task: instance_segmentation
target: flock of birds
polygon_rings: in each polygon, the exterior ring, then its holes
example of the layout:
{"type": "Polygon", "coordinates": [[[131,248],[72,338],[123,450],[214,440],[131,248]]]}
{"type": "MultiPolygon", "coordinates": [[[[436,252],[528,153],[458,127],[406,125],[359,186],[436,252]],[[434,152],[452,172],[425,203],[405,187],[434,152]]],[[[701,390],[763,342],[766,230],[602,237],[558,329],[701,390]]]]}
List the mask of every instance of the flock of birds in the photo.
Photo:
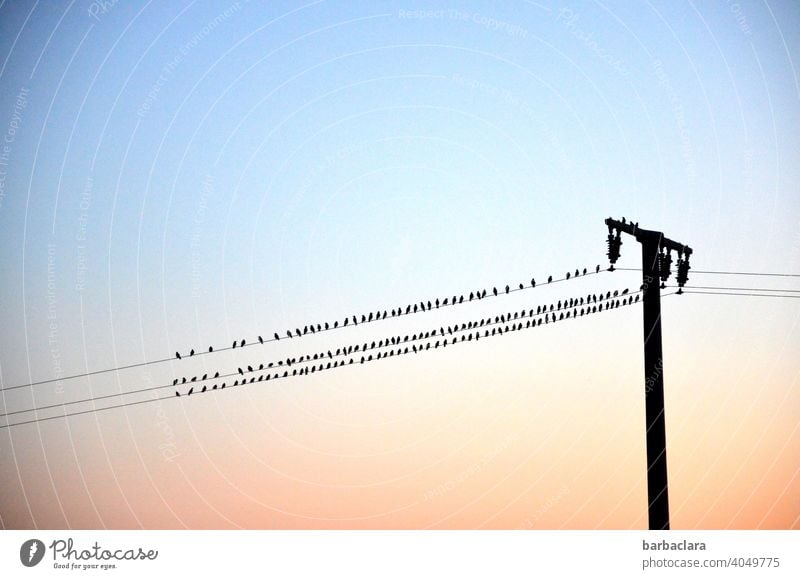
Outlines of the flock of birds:
{"type": "MultiPolygon", "coordinates": [[[[289,339],[331,330],[350,325],[356,326],[360,323],[364,324],[396,317],[413,314],[475,301],[490,297],[486,289],[459,295],[415,303],[389,310],[385,309],[359,316],[355,315],[343,319],[341,325],[338,320],[331,323],[327,322],[307,325],[302,329],[298,328],[286,330],[284,339],[289,339]]],[[[521,282],[515,289],[506,284],[503,290],[493,287],[491,296],[497,296],[536,287],[536,278],[531,278],[529,286],[521,282]]],[[[570,280],[581,276],[585,276],[591,273],[586,267],[573,272],[567,272],[563,278],[554,280],[551,274],[547,279],[547,283],[570,280]]],[[[260,334],[257,338],[257,344],[261,344],[282,339],[278,332],[274,332],[273,337],[265,339],[260,334]]],[[[231,349],[242,348],[248,345],[246,338],[232,341],[231,349]]],[[[181,360],[185,355],[176,350],[175,355],[176,359],[181,360]]],[[[192,348],[187,357],[193,357],[197,353],[192,348]]],[[[206,352],[211,353],[215,352],[214,346],[209,346],[206,352]]],[[[601,268],[597,265],[594,271],[595,275],[599,273],[601,268]]]]}
{"type": "MultiPolygon", "coordinates": [[[[418,334],[390,336],[380,340],[309,354],[238,368],[236,372],[221,376],[217,371],[212,377],[207,374],[190,378],[174,379],[172,385],[190,385],[183,395],[190,396],[195,393],[195,386],[207,381],[217,381],[221,378],[237,377],[229,386],[227,381],[216,382],[212,385],[204,384],[196,393],[201,393],[265,381],[311,374],[357,363],[362,364],[381,359],[442,348],[461,342],[470,342],[559,321],[576,318],[635,303],[640,300],[641,287],[636,293],[625,289],[561,300],[537,308],[512,312],[445,327],[434,328],[418,334]],[[379,351],[374,356],[371,352],[385,349],[389,351],[379,351]]],[[[175,390],[175,396],[182,396],[181,391],[175,390]]]]}

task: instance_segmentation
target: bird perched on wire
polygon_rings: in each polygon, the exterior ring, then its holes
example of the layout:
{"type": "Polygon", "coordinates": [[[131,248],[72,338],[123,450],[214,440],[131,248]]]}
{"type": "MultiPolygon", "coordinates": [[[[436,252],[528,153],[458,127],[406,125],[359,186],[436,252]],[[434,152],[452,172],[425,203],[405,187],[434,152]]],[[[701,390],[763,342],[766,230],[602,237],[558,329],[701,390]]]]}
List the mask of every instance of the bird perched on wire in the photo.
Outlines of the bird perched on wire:
{"type": "Polygon", "coordinates": [[[568,271],[566,274],[566,278],[567,280],[570,279],[570,275],[571,275],[568,271]]]}
{"type": "Polygon", "coordinates": [[[193,357],[195,352],[194,349],[191,349],[190,352],[190,358],[192,355],[193,357]]]}
{"type": "Polygon", "coordinates": [[[547,283],[551,283],[552,281],[552,275],[548,276],[548,278],[547,283]]]}
{"type": "Polygon", "coordinates": [[[260,344],[263,344],[264,342],[263,337],[259,335],[258,338],[260,344]]]}
{"type": "Polygon", "coordinates": [[[176,351],[176,358],[180,360],[181,358],[181,357],[180,353],[176,351]]]}
{"type": "Polygon", "coordinates": [[[597,266],[596,264],[596,268],[595,273],[599,273],[600,267],[599,263],[597,266]]]}

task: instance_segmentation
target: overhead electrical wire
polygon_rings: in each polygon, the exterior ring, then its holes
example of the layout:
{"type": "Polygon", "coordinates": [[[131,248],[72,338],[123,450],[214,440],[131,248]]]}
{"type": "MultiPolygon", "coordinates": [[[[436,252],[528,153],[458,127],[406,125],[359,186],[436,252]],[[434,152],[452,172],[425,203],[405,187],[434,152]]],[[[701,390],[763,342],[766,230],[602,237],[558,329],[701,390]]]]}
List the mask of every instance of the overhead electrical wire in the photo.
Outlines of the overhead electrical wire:
{"type": "MultiPolygon", "coordinates": [[[[525,329],[539,327],[542,322],[530,324],[530,318],[526,326],[519,319],[506,321],[505,332],[501,327],[498,332],[487,333],[483,336],[472,337],[477,329],[473,328],[473,333],[469,334],[469,339],[462,334],[460,340],[454,336],[451,342],[447,343],[447,337],[441,347],[430,345],[435,343],[432,339],[428,339],[425,346],[422,345],[414,350],[409,350],[406,346],[404,351],[375,357],[371,355],[358,362],[359,365],[367,363],[410,354],[414,354],[441,349],[461,343],[465,343],[482,340],[525,329]]],[[[128,402],[107,406],[37,418],[3,425],[0,425],[0,429],[8,428],[52,420],[122,408],[152,402],[191,397],[187,395],[178,396],[170,395],[128,402]]],[[[546,325],[559,324],[564,321],[585,317],[593,314],[611,310],[639,303],[638,299],[634,300],[634,295],[640,294],[641,290],[624,295],[620,295],[605,302],[609,307],[598,307],[596,311],[588,312],[578,316],[563,316],[564,310],[562,309],[560,318],[556,321],[552,322],[546,325]]],[[[300,374],[287,374],[268,379],[254,380],[248,381],[244,380],[236,385],[229,385],[227,389],[270,381],[278,380],[284,378],[291,378],[347,367],[355,364],[355,362],[342,363],[333,367],[314,369],[309,372],[304,372],[300,374]]],[[[221,391],[223,388],[212,388],[196,394],[221,391]]],[[[44,409],[35,408],[27,412],[37,412],[44,409]]],[[[537,315],[552,314],[551,310],[537,315]]],[[[664,297],[677,293],[675,291],[664,295],[664,297]]],[[[484,333],[488,331],[484,326],[484,333]]],[[[66,406],[62,404],[57,406],[66,406]]]]}
{"type": "Polygon", "coordinates": [[[641,290],[632,292],[626,289],[587,294],[561,300],[532,308],[524,308],[520,311],[504,313],[450,326],[445,330],[443,324],[418,334],[401,336],[393,335],[382,339],[344,347],[287,358],[285,364],[283,359],[267,361],[256,368],[223,374],[216,372],[212,377],[207,374],[201,377],[196,376],[189,380],[184,377],[182,382],[177,379],[168,384],[96,396],[73,401],[8,412],[0,414],[0,418],[9,416],[113,398],[180,386],[199,386],[204,383],[236,376],[255,373],[273,368],[300,368],[304,364],[310,364],[320,359],[331,359],[349,355],[348,351],[360,353],[390,347],[390,345],[411,343],[432,337],[448,335],[470,331],[479,327],[487,327],[513,320],[542,317],[549,324],[549,316],[555,313],[580,308],[606,304],[611,300],[635,295],[638,302],[641,290]]]}
{"type": "MultiPolygon", "coordinates": [[[[454,294],[442,299],[414,301],[401,307],[394,308],[395,315],[389,317],[390,308],[383,308],[367,314],[361,314],[362,321],[358,321],[358,316],[343,317],[341,325],[337,319],[332,326],[330,322],[304,326],[313,334],[385,320],[474,302],[525,290],[597,274],[609,271],[598,266],[591,270],[584,267],[582,271],[576,268],[574,275],[570,272],[561,278],[555,279],[550,275],[546,281],[537,284],[533,277],[530,284],[522,283],[514,287],[508,285],[502,290],[495,289],[490,294],[485,288],[469,293],[454,294]],[[356,322],[350,325],[349,321],[356,317],[356,322]],[[418,304],[424,304],[425,308],[420,308],[418,304]]],[[[141,362],[105,369],[89,371],[72,375],[0,388],[0,392],[8,391],[75,379],[173,361],[177,358],[184,359],[284,340],[294,339],[295,337],[276,338],[279,332],[273,332],[273,337],[269,338],[257,337],[249,341],[245,339],[234,341],[232,346],[215,348],[211,346],[201,351],[190,350],[193,354],[180,355],[177,351],[176,356],[141,362]]],[[[303,336],[309,332],[301,332],[303,336]]]]}

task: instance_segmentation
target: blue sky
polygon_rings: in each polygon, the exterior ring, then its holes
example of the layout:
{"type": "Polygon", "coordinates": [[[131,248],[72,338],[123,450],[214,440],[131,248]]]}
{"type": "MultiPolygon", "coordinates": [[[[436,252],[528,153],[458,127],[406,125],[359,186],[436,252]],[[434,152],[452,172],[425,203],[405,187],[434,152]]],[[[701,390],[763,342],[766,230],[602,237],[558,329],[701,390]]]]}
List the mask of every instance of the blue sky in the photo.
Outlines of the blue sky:
{"type": "MultiPolygon", "coordinates": [[[[800,9],[794,2],[535,2],[433,4],[429,2],[195,2],[143,3],[120,1],[112,3],[0,4],[0,130],[9,147],[0,211],[0,380],[4,386],[161,357],[195,345],[228,344],[235,338],[486,285],[514,283],[605,262],[605,218],[626,216],[694,247],[693,268],[796,272],[800,263],[800,105],[800,9]]],[[[674,345],[687,353],[704,345],[710,322],[725,336],[750,328],[765,343],[797,344],[795,304],[751,302],[732,317],[728,305],[698,297],[678,318],[694,341],[674,345]]],[[[638,266],[638,247],[629,239],[622,247],[624,266],[638,266]]],[[[123,388],[131,384],[123,378],[96,388],[123,388]]]]}

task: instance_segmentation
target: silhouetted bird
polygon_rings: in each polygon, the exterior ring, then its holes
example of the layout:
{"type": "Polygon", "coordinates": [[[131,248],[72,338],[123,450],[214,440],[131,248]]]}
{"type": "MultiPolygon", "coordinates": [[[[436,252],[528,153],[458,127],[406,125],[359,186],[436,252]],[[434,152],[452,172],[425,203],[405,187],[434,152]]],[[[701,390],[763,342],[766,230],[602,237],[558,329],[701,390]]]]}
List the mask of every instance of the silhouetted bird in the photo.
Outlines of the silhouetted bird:
{"type": "Polygon", "coordinates": [[[531,287],[535,287],[536,285],[535,278],[532,278],[531,281],[531,287]]]}
{"type": "Polygon", "coordinates": [[[247,368],[248,372],[253,372],[253,370],[252,366],[248,365],[247,368]]]}
{"type": "Polygon", "coordinates": [[[237,342],[235,340],[232,345],[232,347],[234,350],[237,346],[237,342]]]}
{"type": "Polygon", "coordinates": [[[506,285],[505,288],[505,293],[508,294],[510,290],[510,289],[509,285],[506,285]]]}
{"type": "Polygon", "coordinates": [[[551,274],[548,278],[547,283],[551,283],[552,281],[552,276],[551,274]]]}
{"type": "Polygon", "coordinates": [[[197,378],[196,376],[191,378],[191,382],[196,382],[197,378]]]}
{"type": "Polygon", "coordinates": [[[588,269],[584,268],[582,273],[584,274],[582,275],[587,275],[587,270],[588,269]]]}
{"type": "Polygon", "coordinates": [[[177,390],[175,393],[177,397],[180,397],[180,394],[177,390]]]}
{"type": "Polygon", "coordinates": [[[187,395],[191,395],[193,392],[193,387],[191,387],[187,393],[187,395]]]}
{"type": "Polygon", "coordinates": [[[596,268],[595,272],[598,273],[599,273],[600,267],[599,263],[596,267],[596,268]]]}
{"type": "Polygon", "coordinates": [[[183,377],[182,380],[182,384],[185,384],[187,381],[186,377],[183,377]]]}
{"type": "Polygon", "coordinates": [[[173,381],[173,386],[176,385],[177,385],[178,381],[178,380],[176,377],[173,381]]]}
{"type": "Polygon", "coordinates": [[[176,358],[180,360],[181,358],[181,357],[180,353],[176,351],[176,358]]]}
{"type": "Polygon", "coordinates": [[[201,380],[203,380],[203,381],[207,379],[207,374],[204,374],[201,380]]]}
{"type": "Polygon", "coordinates": [[[521,290],[524,289],[524,286],[521,282],[519,285],[519,289],[521,290]]]}
{"type": "Polygon", "coordinates": [[[201,391],[202,393],[206,392],[207,388],[205,385],[204,385],[201,391]]]}
{"type": "Polygon", "coordinates": [[[259,335],[258,338],[260,344],[263,344],[264,342],[263,337],[259,335]]]}
{"type": "Polygon", "coordinates": [[[218,378],[219,376],[219,372],[217,372],[219,371],[215,372],[214,378],[218,378]]]}
{"type": "Polygon", "coordinates": [[[566,274],[566,278],[567,280],[570,279],[570,275],[571,275],[568,271],[566,274]]]}
{"type": "Polygon", "coordinates": [[[191,349],[190,353],[190,357],[194,355],[195,352],[194,349],[191,349]]]}
{"type": "Polygon", "coordinates": [[[574,275],[576,277],[578,277],[580,274],[579,270],[577,269],[576,268],[574,275]]]}
{"type": "Polygon", "coordinates": [[[238,368],[238,373],[241,375],[245,374],[244,373],[241,367],[238,368]]]}
{"type": "Polygon", "coordinates": [[[213,346],[209,346],[209,350],[208,348],[209,353],[213,352],[213,346]]]}

